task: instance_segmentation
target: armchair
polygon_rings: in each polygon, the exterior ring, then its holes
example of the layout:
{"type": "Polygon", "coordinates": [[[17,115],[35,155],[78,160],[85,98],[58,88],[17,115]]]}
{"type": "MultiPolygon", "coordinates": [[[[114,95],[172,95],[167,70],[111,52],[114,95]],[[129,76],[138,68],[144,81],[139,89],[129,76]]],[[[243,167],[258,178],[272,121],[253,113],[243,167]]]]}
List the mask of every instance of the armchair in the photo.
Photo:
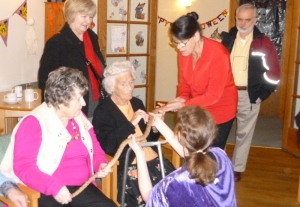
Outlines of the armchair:
{"type": "MultiPolygon", "coordinates": [[[[117,186],[117,166],[119,162],[118,162],[113,166],[112,171],[109,175],[102,179],[100,184],[98,184],[98,186],[107,197],[111,199],[117,204],[117,196],[116,192],[117,186]]],[[[18,184],[18,185],[22,192],[26,194],[28,198],[28,207],[38,207],[38,200],[40,196],[40,193],[28,187],[21,184],[18,184]]],[[[11,134],[7,134],[3,135],[0,135],[0,164],[5,154],[5,153],[10,141],[10,138],[11,134]]],[[[2,203],[4,203],[8,205],[8,207],[14,207],[13,203],[9,200],[4,197],[5,196],[0,196],[0,207],[2,207],[2,203]]],[[[109,161],[111,157],[107,155],[109,161]]]]}
{"type": "MultiPolygon", "coordinates": [[[[40,197],[40,193],[28,187],[21,184],[18,184],[18,185],[22,192],[26,194],[28,197],[28,206],[31,207],[38,207],[38,198],[40,197]]],[[[0,162],[1,162],[3,158],[10,141],[10,138],[11,134],[0,135],[0,162]]],[[[13,203],[9,200],[4,197],[5,196],[0,196],[0,201],[8,205],[8,207],[14,207],[13,203]]],[[[0,205],[1,207],[1,203],[0,205]]]]}

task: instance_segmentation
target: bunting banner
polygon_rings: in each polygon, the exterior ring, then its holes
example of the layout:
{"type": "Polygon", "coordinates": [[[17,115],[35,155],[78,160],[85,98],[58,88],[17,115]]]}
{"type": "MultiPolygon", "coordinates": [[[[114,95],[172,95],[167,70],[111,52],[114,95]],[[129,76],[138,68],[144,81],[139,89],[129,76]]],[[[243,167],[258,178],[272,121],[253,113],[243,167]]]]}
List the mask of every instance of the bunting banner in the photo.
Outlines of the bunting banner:
{"type": "Polygon", "coordinates": [[[19,15],[26,21],[27,21],[27,0],[25,0],[22,4],[14,13],[15,15],[15,13],[19,15]]]}
{"type": "Polygon", "coordinates": [[[3,40],[5,45],[7,46],[7,42],[8,30],[8,25],[9,19],[5,19],[5,20],[0,21],[0,36],[2,37],[2,41],[3,40]]]}
{"type": "MultiPolygon", "coordinates": [[[[220,22],[224,20],[224,18],[228,16],[228,13],[226,9],[219,14],[219,15],[214,18],[210,20],[205,22],[206,23],[200,23],[202,29],[210,28],[211,27],[218,24],[220,22]]],[[[167,24],[171,24],[173,23],[159,16],[158,17],[158,23],[164,23],[165,26],[169,25],[167,24]]]]}
{"type": "MultiPolygon", "coordinates": [[[[6,46],[7,46],[8,32],[9,18],[2,20],[0,20],[0,35],[5,45],[6,46]]],[[[17,14],[21,16],[26,22],[27,20],[27,0],[25,0],[19,7],[12,15],[17,14]]]]}

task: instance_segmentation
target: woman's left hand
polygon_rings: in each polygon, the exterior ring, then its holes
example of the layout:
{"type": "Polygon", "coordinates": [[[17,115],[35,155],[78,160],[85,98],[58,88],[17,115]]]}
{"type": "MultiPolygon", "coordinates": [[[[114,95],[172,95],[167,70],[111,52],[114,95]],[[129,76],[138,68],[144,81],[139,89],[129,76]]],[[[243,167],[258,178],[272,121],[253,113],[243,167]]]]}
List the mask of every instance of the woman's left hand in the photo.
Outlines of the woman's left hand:
{"type": "Polygon", "coordinates": [[[103,178],[107,176],[111,171],[111,168],[105,169],[105,168],[107,165],[107,163],[102,163],[101,165],[100,163],[100,168],[98,172],[97,173],[97,178],[103,178]]]}
{"type": "Polygon", "coordinates": [[[149,116],[145,111],[138,109],[140,110],[138,110],[135,112],[131,121],[131,122],[135,127],[138,124],[141,119],[143,119],[146,124],[148,121],[149,116]]]}

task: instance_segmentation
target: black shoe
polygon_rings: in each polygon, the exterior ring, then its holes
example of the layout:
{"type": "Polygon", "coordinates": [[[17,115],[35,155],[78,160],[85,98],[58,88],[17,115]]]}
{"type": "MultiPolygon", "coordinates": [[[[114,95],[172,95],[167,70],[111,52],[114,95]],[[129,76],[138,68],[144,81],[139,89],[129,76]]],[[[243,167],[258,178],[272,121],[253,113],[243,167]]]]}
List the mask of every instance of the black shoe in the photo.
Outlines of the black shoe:
{"type": "Polygon", "coordinates": [[[238,172],[234,171],[234,178],[235,182],[236,182],[240,181],[242,177],[242,173],[240,172],[238,172]]]}

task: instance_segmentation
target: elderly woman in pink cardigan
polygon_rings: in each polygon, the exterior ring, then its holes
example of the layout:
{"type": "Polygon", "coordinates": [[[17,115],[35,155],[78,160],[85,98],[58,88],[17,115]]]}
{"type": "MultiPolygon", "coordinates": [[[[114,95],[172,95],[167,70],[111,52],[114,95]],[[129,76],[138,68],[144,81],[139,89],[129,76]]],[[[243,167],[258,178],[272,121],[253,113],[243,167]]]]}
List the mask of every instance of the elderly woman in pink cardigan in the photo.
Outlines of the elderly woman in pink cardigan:
{"type": "Polygon", "coordinates": [[[110,170],[102,170],[107,164],[107,160],[105,154],[96,138],[92,125],[87,118],[82,112],[81,109],[85,104],[83,97],[88,90],[88,81],[79,70],[66,67],[61,67],[50,73],[46,84],[44,95],[45,102],[35,109],[21,120],[15,128],[13,132],[11,142],[1,165],[1,171],[2,171],[28,186],[40,192],[41,196],[38,202],[39,207],[61,207],[65,204],[69,204],[73,207],[79,206],[92,207],[100,206],[115,207],[115,203],[106,197],[94,184],[90,184],[84,191],[77,196],[73,198],[71,194],[77,190],[90,177],[95,173],[101,178],[106,176],[110,170]]]}

